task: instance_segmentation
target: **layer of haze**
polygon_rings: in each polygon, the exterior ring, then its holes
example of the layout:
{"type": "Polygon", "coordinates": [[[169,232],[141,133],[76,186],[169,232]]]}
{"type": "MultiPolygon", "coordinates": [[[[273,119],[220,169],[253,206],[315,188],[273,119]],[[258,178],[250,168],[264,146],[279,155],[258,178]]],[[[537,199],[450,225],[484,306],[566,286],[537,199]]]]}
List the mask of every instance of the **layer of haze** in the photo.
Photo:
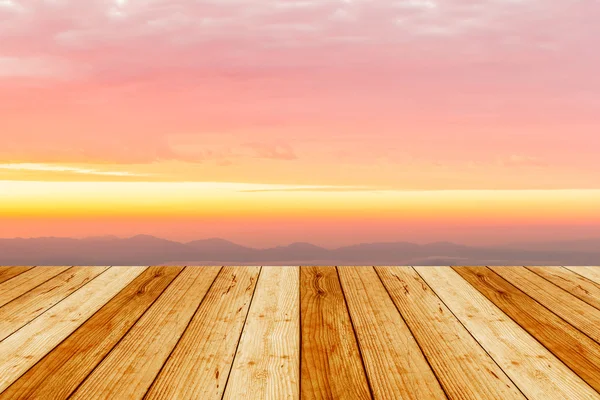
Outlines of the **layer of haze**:
{"type": "Polygon", "coordinates": [[[596,50],[600,29],[600,2],[589,0],[544,1],[540,0],[206,0],[158,1],[114,0],[0,0],[0,237],[128,235],[144,233],[181,240],[218,236],[259,247],[302,240],[326,246],[371,241],[411,240],[419,242],[447,240],[469,243],[495,243],[517,239],[546,240],[600,236],[600,74],[600,53],[596,50]]]}

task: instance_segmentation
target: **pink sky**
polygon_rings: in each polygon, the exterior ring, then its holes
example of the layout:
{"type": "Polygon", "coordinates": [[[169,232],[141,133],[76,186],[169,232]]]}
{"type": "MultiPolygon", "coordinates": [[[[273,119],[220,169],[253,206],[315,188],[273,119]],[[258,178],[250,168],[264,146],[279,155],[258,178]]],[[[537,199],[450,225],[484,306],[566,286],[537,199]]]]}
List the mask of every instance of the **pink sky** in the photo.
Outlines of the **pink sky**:
{"type": "MultiPolygon", "coordinates": [[[[600,189],[600,53],[596,50],[600,29],[600,3],[592,0],[484,0],[476,2],[465,0],[272,0],[134,1],[0,0],[0,181],[148,181],[227,182],[292,185],[350,186],[362,190],[580,189],[600,189]]],[[[366,229],[360,240],[401,237],[393,228],[403,221],[390,218],[386,224],[351,219],[329,222],[316,214],[310,229],[344,233],[349,225],[366,229]]],[[[248,242],[268,244],[307,236],[306,230],[290,222],[284,234],[273,227],[248,235],[248,242]]],[[[28,237],[51,233],[41,219],[39,224],[10,217],[11,230],[28,237]]],[[[144,224],[125,219],[101,230],[161,234],[147,228],[154,220],[150,216],[144,224]]],[[[544,224],[568,227],[573,236],[600,234],[600,228],[574,229],[581,221],[553,220],[549,213],[544,224]]],[[[91,225],[80,223],[60,234],[82,236],[101,228],[100,220],[91,225]]],[[[218,235],[245,239],[231,220],[218,235]]],[[[207,235],[184,223],[180,236],[207,235]]],[[[474,240],[481,236],[482,229],[465,230],[461,237],[474,240]]],[[[468,223],[485,227],[485,222],[472,218],[468,223]]],[[[433,226],[429,220],[413,226],[433,226]]]]}

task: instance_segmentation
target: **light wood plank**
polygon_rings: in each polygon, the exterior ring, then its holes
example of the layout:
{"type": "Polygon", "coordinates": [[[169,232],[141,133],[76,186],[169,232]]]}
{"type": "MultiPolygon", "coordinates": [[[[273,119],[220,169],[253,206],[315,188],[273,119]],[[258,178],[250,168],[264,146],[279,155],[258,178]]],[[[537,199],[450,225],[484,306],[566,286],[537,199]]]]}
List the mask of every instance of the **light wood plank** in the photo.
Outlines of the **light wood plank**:
{"type": "Polygon", "coordinates": [[[350,314],[356,333],[367,373],[375,399],[442,399],[446,398],[444,393],[411,332],[403,320],[373,267],[339,267],[340,281],[347,301],[350,314]]]}
{"type": "Polygon", "coordinates": [[[600,342],[600,311],[531,271],[521,267],[489,267],[496,273],[537,301],[586,334],[598,342],[600,342]]]}
{"type": "Polygon", "coordinates": [[[534,338],[449,267],[416,267],[417,271],[456,316],[525,395],[529,399],[551,400],[578,399],[585,400],[600,399],[600,395],[575,374],[534,338]]]}
{"type": "Polygon", "coordinates": [[[576,373],[595,389],[600,392],[600,345],[553,313],[499,276],[486,267],[454,267],[456,271],[473,286],[559,358],[576,373]]]}
{"type": "Polygon", "coordinates": [[[113,267],[99,276],[87,285],[84,286],[68,298],[37,318],[29,324],[13,334],[0,343],[0,392],[4,390],[76,329],[143,271],[146,267],[131,267],[125,268],[113,267]]]}
{"type": "Polygon", "coordinates": [[[0,267],[0,284],[6,281],[11,279],[16,276],[33,268],[34,267],[28,266],[12,266],[10,267],[0,267]]]}
{"type": "Polygon", "coordinates": [[[592,281],[597,284],[600,284],[600,267],[586,266],[565,266],[565,268],[582,276],[592,281]]]}
{"type": "Polygon", "coordinates": [[[598,309],[600,309],[600,285],[599,285],[576,273],[568,270],[562,267],[543,267],[533,266],[527,268],[532,271],[577,297],[581,300],[598,309]]]}
{"type": "Polygon", "coordinates": [[[301,399],[371,399],[369,387],[342,290],[335,267],[301,267],[301,399]]]}
{"type": "Polygon", "coordinates": [[[225,267],[221,271],[181,339],[147,394],[147,399],[221,399],[227,379],[259,273],[261,267],[225,267]]]}
{"type": "Polygon", "coordinates": [[[16,400],[20,399],[41,400],[51,399],[58,400],[66,399],[120,340],[152,303],[181,271],[184,267],[150,267],[136,278],[66,339],[0,395],[0,400],[16,400]]]}
{"type": "Polygon", "coordinates": [[[263,267],[240,341],[224,397],[228,400],[299,399],[300,328],[299,291],[299,267],[263,267]]]}
{"type": "Polygon", "coordinates": [[[0,338],[0,342],[29,322],[74,292],[106,270],[109,267],[74,267],[65,271],[10,302],[0,308],[0,338]]]}
{"type": "Polygon", "coordinates": [[[6,304],[50,279],[70,268],[66,266],[60,267],[39,267],[33,268],[15,277],[0,284],[0,307],[6,304]]]}
{"type": "Polygon", "coordinates": [[[394,302],[401,313],[431,365],[450,399],[521,399],[525,398],[512,382],[423,280],[412,267],[377,267],[376,269],[394,302]]]}
{"type": "Polygon", "coordinates": [[[142,399],[184,331],[219,271],[221,267],[188,267],[183,271],[133,327],[130,331],[74,393],[69,399],[142,399]]]}

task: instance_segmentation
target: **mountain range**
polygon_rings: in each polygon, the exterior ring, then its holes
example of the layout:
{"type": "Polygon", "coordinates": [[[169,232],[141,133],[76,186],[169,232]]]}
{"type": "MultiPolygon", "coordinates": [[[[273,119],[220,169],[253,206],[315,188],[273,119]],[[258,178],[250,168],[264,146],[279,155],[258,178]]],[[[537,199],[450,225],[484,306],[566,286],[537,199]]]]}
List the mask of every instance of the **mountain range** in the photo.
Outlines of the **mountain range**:
{"type": "Polygon", "coordinates": [[[213,265],[231,264],[236,265],[600,265],[600,239],[554,242],[511,243],[500,246],[479,247],[446,242],[423,244],[400,242],[363,243],[331,249],[324,248],[308,243],[293,243],[288,245],[261,249],[243,246],[223,239],[215,238],[191,241],[184,243],[159,238],[147,235],[139,235],[128,238],[119,238],[114,236],[94,237],[80,239],[51,237],[0,239],[0,265],[213,265]]]}

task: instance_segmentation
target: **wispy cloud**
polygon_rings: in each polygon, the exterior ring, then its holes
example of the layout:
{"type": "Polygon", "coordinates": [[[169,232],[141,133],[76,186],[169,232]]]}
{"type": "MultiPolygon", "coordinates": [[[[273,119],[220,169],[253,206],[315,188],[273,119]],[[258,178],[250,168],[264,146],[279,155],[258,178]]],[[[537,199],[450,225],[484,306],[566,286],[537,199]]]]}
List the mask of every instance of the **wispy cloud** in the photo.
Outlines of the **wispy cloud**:
{"type": "Polygon", "coordinates": [[[28,163],[11,163],[9,164],[0,164],[0,170],[23,171],[50,172],[65,173],[69,173],[87,175],[109,176],[122,177],[147,176],[147,174],[142,174],[123,171],[104,171],[93,169],[67,166],[50,164],[28,163]]]}
{"type": "Polygon", "coordinates": [[[501,159],[500,159],[499,163],[503,166],[510,167],[544,167],[549,165],[545,161],[537,157],[519,154],[513,154],[509,156],[501,159]]]}
{"type": "Polygon", "coordinates": [[[324,192],[345,192],[372,191],[376,191],[383,190],[375,188],[362,186],[304,186],[300,187],[286,187],[278,188],[258,189],[254,189],[240,190],[239,192],[251,193],[256,192],[324,192]]]}
{"type": "Polygon", "coordinates": [[[0,78],[16,78],[20,77],[43,78],[63,79],[72,78],[77,72],[73,66],[68,62],[62,59],[55,57],[6,57],[0,56],[0,78]]]}

